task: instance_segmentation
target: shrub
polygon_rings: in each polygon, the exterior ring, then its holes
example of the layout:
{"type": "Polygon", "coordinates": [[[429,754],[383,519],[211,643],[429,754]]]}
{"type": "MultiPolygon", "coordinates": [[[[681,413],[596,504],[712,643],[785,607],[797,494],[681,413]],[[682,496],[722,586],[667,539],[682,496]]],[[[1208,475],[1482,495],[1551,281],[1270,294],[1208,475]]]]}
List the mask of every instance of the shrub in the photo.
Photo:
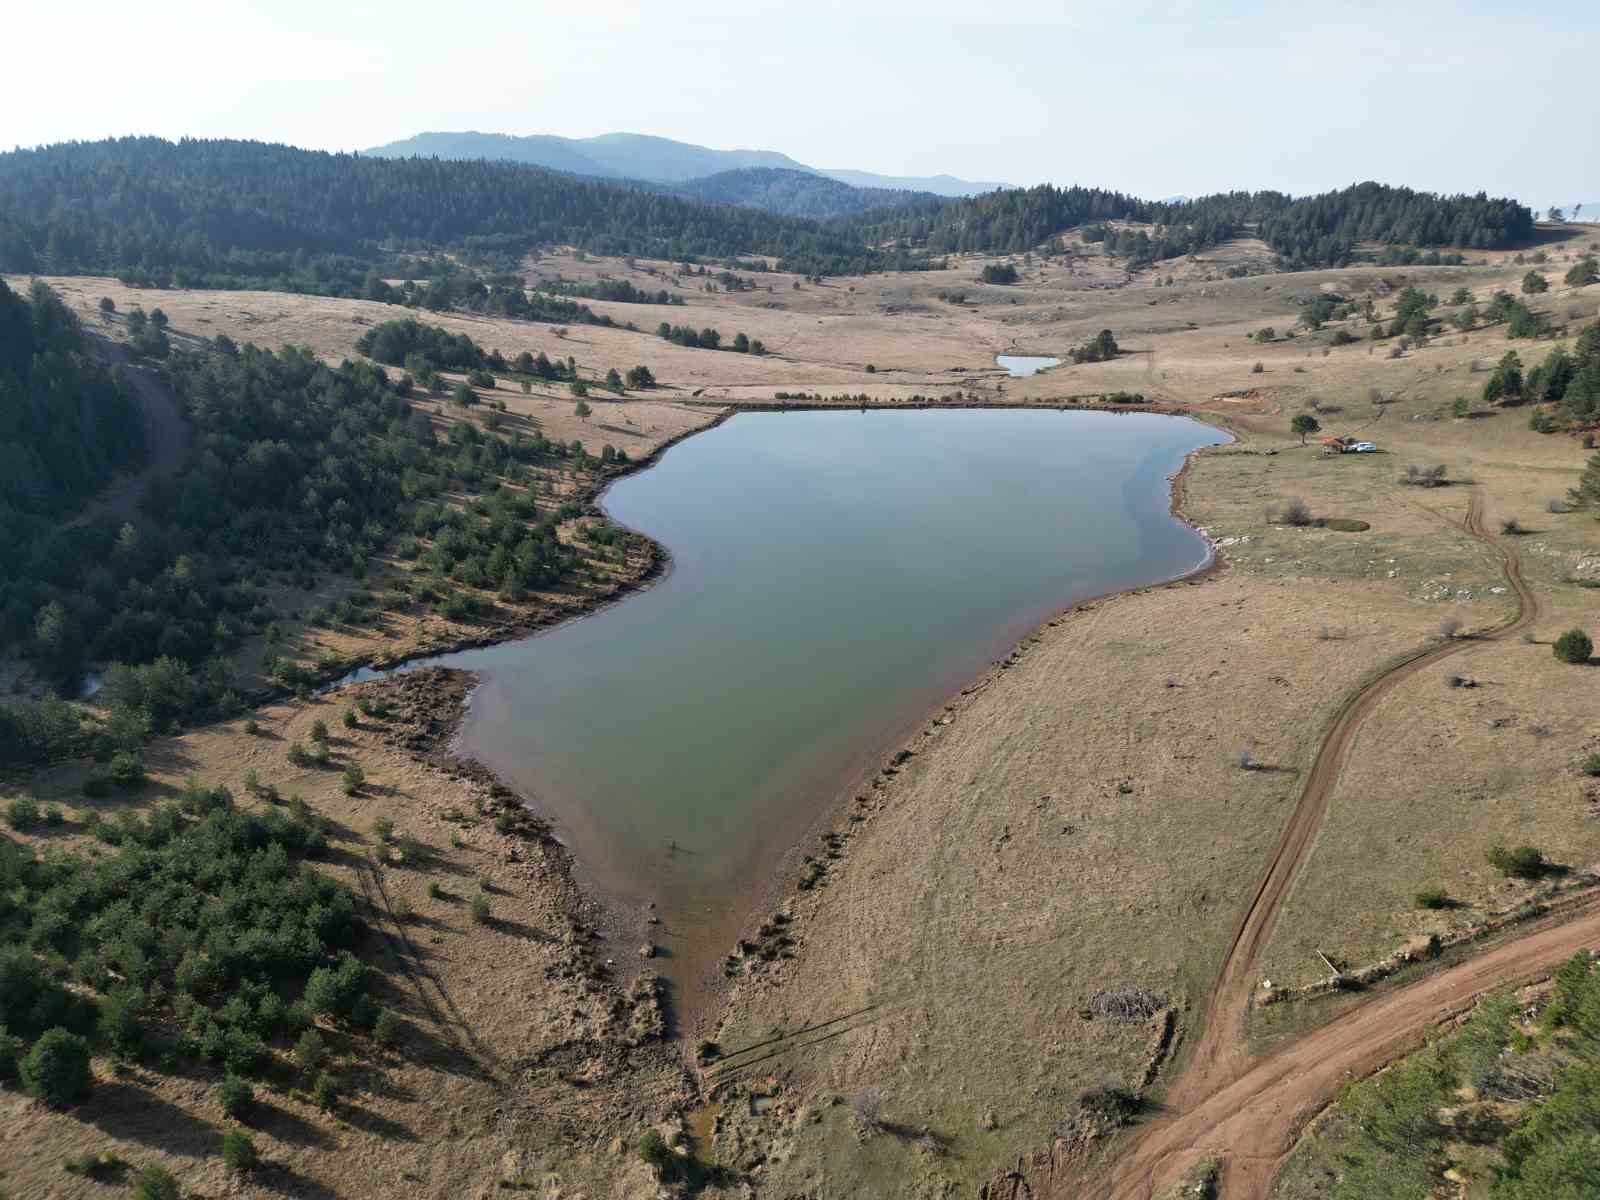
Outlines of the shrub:
{"type": "Polygon", "coordinates": [[[379,1045],[391,1048],[397,1044],[403,1032],[404,1025],[398,1015],[390,1009],[385,1008],[379,1012],[373,1024],[372,1034],[379,1045]]]}
{"type": "Polygon", "coordinates": [[[1584,762],[1581,767],[1582,771],[1586,774],[1592,776],[1600,776],[1600,754],[1591,754],[1584,762]]]}
{"type": "Polygon", "coordinates": [[[238,1173],[247,1173],[254,1170],[259,1164],[259,1156],[252,1139],[245,1131],[234,1129],[225,1133],[222,1146],[224,1163],[229,1170],[238,1173]]]}
{"type": "Polygon", "coordinates": [[[314,743],[326,743],[330,734],[326,722],[319,718],[312,725],[309,736],[314,743]]]}
{"type": "Polygon", "coordinates": [[[87,1097],[91,1087],[91,1060],[88,1044],[84,1039],[61,1028],[54,1028],[43,1034],[21,1062],[19,1072],[23,1085],[29,1093],[52,1107],[66,1107],[87,1097]]]}
{"type": "Polygon", "coordinates": [[[491,918],[491,903],[484,893],[480,892],[474,895],[470,903],[470,912],[472,920],[478,924],[488,924],[491,918]]]}
{"type": "Polygon", "coordinates": [[[1503,846],[1497,845],[1491,847],[1486,854],[1487,861],[1505,876],[1526,879],[1540,878],[1549,868],[1541,851],[1534,847],[1525,845],[1508,849],[1503,846]]]}
{"type": "Polygon", "coordinates": [[[127,1162],[115,1154],[108,1152],[97,1153],[85,1152],[63,1160],[63,1168],[67,1173],[94,1180],[101,1183],[113,1183],[119,1181],[129,1168],[127,1162]]]}
{"type": "Polygon", "coordinates": [[[24,795],[14,798],[7,804],[6,819],[10,827],[21,832],[25,832],[38,826],[41,819],[39,806],[31,796],[24,795]]]}
{"type": "Polygon", "coordinates": [[[349,763],[343,773],[342,787],[345,794],[351,797],[359,794],[365,783],[364,770],[356,763],[349,763]]]}
{"type": "Polygon", "coordinates": [[[298,767],[305,767],[310,765],[310,757],[304,746],[299,741],[291,743],[286,753],[287,760],[292,765],[298,767]]]}
{"type": "Polygon", "coordinates": [[[235,1074],[227,1074],[217,1088],[217,1095],[222,1111],[227,1117],[238,1120],[243,1120],[249,1112],[253,1104],[254,1097],[253,1090],[248,1082],[235,1074]]]}
{"type": "Polygon", "coordinates": [[[1524,530],[1517,518],[1514,517],[1505,519],[1501,523],[1501,529],[1503,534],[1513,536],[1522,534],[1524,530]]]}
{"type": "Polygon", "coordinates": [[[325,1111],[331,1111],[337,1104],[339,1096],[339,1090],[337,1082],[330,1073],[323,1071],[317,1075],[312,1090],[312,1097],[317,1106],[325,1111]]]}
{"type": "Polygon", "coordinates": [[[393,839],[394,828],[392,820],[384,816],[380,816],[373,821],[372,832],[380,843],[386,843],[393,839]]]}
{"type": "Polygon", "coordinates": [[[101,1004],[98,1025],[99,1034],[110,1047],[119,1053],[134,1053],[142,1042],[143,1032],[138,1020],[145,1003],[144,993],[136,987],[123,987],[112,991],[101,1004]]]}
{"type": "Polygon", "coordinates": [[[23,1052],[24,1043],[21,1038],[11,1035],[4,1027],[0,1025],[0,1082],[9,1082],[17,1079],[20,1059],[23,1052]]]}
{"type": "Polygon", "coordinates": [[[1444,888],[1439,886],[1430,886],[1418,891],[1414,897],[1416,905],[1421,908],[1433,910],[1443,909],[1448,906],[1449,902],[1448,894],[1444,888]]]}
{"type": "Polygon", "coordinates": [[[344,712],[342,718],[342,722],[345,728],[350,729],[355,729],[359,727],[359,721],[355,709],[351,708],[347,708],[344,712]]]}
{"type": "Polygon", "coordinates": [[[1119,1127],[1129,1122],[1141,1106],[1140,1096],[1121,1085],[1106,1083],[1080,1093],[1079,1102],[1085,1112],[1098,1121],[1113,1127],[1119,1127]]]}
{"type": "Polygon", "coordinates": [[[324,1059],[326,1051],[325,1041],[316,1029],[308,1029],[297,1041],[294,1050],[294,1058],[298,1066],[303,1070],[309,1072],[319,1069],[324,1059]]]}
{"type": "Polygon", "coordinates": [[[1311,510],[1304,500],[1295,498],[1285,502],[1281,511],[1281,518],[1284,523],[1294,526],[1305,526],[1310,524],[1312,520],[1311,510]]]}
{"type": "Polygon", "coordinates": [[[679,1167],[679,1158],[666,1143],[658,1131],[650,1129],[641,1136],[638,1147],[639,1157],[655,1171],[658,1181],[669,1182],[676,1177],[679,1167]]]}
{"type": "Polygon", "coordinates": [[[177,1180],[170,1171],[163,1167],[152,1164],[142,1169],[136,1177],[132,1200],[181,1200],[181,1193],[177,1180]]]}
{"type": "Polygon", "coordinates": [[[260,732],[260,727],[258,721],[254,718],[248,718],[244,724],[244,732],[250,736],[259,736],[260,732]]]}
{"type": "Polygon", "coordinates": [[[145,774],[142,762],[138,754],[130,751],[120,751],[111,758],[106,774],[116,786],[129,790],[136,788],[144,782],[145,774]]]}
{"type": "Polygon", "coordinates": [[[435,900],[443,899],[445,894],[440,884],[436,881],[430,881],[427,886],[426,893],[429,898],[435,900]]]}
{"type": "Polygon", "coordinates": [[[1587,663],[1593,654],[1593,644],[1588,634],[1581,629],[1574,628],[1560,635],[1553,645],[1554,656],[1563,663],[1574,664],[1587,663]]]}

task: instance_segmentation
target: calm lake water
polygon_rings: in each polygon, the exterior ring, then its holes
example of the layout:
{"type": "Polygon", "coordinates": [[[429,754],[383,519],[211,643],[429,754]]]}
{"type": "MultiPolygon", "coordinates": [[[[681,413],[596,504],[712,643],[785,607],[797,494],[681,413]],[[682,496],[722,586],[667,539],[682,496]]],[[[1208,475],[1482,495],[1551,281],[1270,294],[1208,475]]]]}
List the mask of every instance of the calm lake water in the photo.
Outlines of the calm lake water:
{"type": "Polygon", "coordinates": [[[1042,370],[1059,365],[1061,360],[1053,357],[1018,355],[996,355],[996,364],[1007,370],[1012,377],[1026,377],[1031,376],[1042,370]]]}
{"type": "Polygon", "coordinates": [[[1050,613],[1095,594],[1173,577],[1204,562],[1208,547],[1170,514],[1167,479],[1191,449],[1226,439],[1199,422],[1157,415],[1013,410],[746,413],[672,448],[655,467],[619,481],[603,499],[613,518],[662,542],[672,552],[672,571],[649,591],[544,635],[437,660],[484,676],[463,731],[464,747],[537,802],[572,849],[585,881],[625,907],[658,902],[665,973],[692,994],[701,988],[784,857],[859,774],[877,765],[894,741],[1050,613]]]}

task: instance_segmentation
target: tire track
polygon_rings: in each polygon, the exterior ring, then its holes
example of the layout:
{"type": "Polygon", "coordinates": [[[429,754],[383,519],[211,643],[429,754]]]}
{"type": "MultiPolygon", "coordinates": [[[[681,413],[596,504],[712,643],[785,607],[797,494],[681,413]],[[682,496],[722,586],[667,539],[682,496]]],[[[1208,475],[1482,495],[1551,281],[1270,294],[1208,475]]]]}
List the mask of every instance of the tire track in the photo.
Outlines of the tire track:
{"type": "MultiPolygon", "coordinates": [[[[1244,1032],[1260,958],[1323,821],[1346,755],[1363,723],[1390,694],[1416,674],[1483,641],[1502,639],[1526,630],[1538,618],[1538,600],[1524,578],[1519,555],[1513,545],[1495,537],[1484,526],[1482,492],[1473,487],[1464,519],[1458,522],[1432,509],[1425,509],[1489,548],[1517,602],[1511,617],[1475,635],[1423,647],[1399,659],[1344,699],[1332,716],[1308,770],[1296,804],[1265,871],[1235,929],[1207,1003],[1202,1028],[1187,1063],[1167,1096],[1168,1117],[1152,1124],[1142,1138],[1131,1145],[1107,1176],[1119,1182],[1111,1189],[1058,1193],[1132,1198],[1152,1195],[1155,1185],[1171,1181],[1156,1174],[1194,1144],[1196,1114],[1206,1113],[1218,1121],[1227,1113],[1252,1112],[1258,1120],[1268,1120],[1246,1096],[1235,1095],[1239,1080],[1253,1078],[1262,1065],[1252,1062],[1244,1032]],[[1222,1095],[1230,1095],[1229,1108],[1212,1110],[1222,1095]]],[[[1365,1007],[1301,1041],[1322,1042],[1360,1036],[1359,1027],[1348,1034],[1326,1034],[1356,1026],[1365,1007]]],[[[1264,1195],[1271,1178],[1251,1169],[1246,1180],[1228,1169],[1227,1179],[1243,1195],[1264,1195]]],[[[1300,1043],[1295,1043],[1267,1060],[1292,1057],[1300,1043]]],[[[1343,1045],[1344,1057],[1360,1053],[1363,1047],[1343,1045]]],[[[1272,1110],[1282,1122],[1282,1105],[1272,1110]]],[[[1298,1123],[1300,1108],[1289,1115],[1298,1123]]]]}
{"type": "Polygon", "coordinates": [[[400,922],[395,916],[380,874],[370,863],[358,859],[354,872],[369,910],[376,916],[388,919],[377,926],[396,962],[411,984],[421,1006],[455,1052],[479,1069],[501,1067],[497,1058],[480,1043],[436,974],[425,963],[400,922]]]}

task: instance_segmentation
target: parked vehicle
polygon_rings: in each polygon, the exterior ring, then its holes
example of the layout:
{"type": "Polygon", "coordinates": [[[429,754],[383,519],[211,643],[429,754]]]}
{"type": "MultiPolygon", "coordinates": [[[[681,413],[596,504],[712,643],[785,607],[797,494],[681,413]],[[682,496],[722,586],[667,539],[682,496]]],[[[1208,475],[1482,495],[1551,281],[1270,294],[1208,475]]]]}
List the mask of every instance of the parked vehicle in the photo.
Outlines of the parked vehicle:
{"type": "Polygon", "coordinates": [[[1362,441],[1351,444],[1346,451],[1348,453],[1371,453],[1376,452],[1377,448],[1374,442],[1367,441],[1362,441]]]}

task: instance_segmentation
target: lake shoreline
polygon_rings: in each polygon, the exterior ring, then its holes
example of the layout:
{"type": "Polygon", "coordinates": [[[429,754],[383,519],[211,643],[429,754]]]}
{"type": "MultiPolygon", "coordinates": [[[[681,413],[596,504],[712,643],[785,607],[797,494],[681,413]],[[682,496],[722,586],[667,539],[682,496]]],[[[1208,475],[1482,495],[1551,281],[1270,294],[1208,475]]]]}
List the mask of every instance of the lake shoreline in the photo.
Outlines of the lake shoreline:
{"type": "MultiPolygon", "coordinates": [[[[1186,485],[1199,456],[1237,442],[1239,437],[1219,421],[1207,421],[1182,410],[1170,414],[1188,416],[1227,435],[1228,441],[1189,450],[1179,468],[1166,477],[1170,515],[1200,535],[1208,548],[1203,561],[1184,572],[1147,583],[1097,593],[1059,609],[1035,624],[1015,642],[1007,655],[989,664],[955,691],[926,708],[917,719],[905,723],[901,734],[886,741],[874,764],[855,774],[848,786],[841,787],[808,828],[807,837],[784,854],[772,878],[751,894],[756,899],[740,932],[741,943],[751,941],[759,927],[781,913],[788,932],[803,930],[804,916],[797,911],[797,902],[810,893],[794,883],[807,846],[816,844],[830,833],[840,836],[843,848],[837,861],[844,866],[853,830],[868,823],[905,760],[928,751],[942,729],[955,721],[966,706],[1016,665],[1047,630],[1078,614],[1157,589],[1197,585],[1224,572],[1227,564],[1221,552],[1185,512],[1186,485]]],[[[714,1040],[741,988],[761,983],[759,975],[744,974],[733,980],[718,974],[709,992],[721,1000],[705,1006],[696,1034],[714,1040]]],[[[714,1102],[715,1084],[706,1091],[706,1103],[714,1102]]]]}
{"type": "MultiPolygon", "coordinates": [[[[825,789],[832,797],[776,857],[771,873],[738,890],[729,909],[744,914],[729,923],[734,933],[726,946],[704,946],[706,967],[692,983],[681,979],[670,997],[670,1032],[685,1048],[720,1024],[740,979],[730,979],[722,969],[728,952],[753,941],[759,926],[800,894],[797,883],[808,849],[846,820],[852,804],[874,794],[895,771],[894,756],[924,743],[929,724],[950,717],[1015,663],[1042,631],[1074,613],[1125,595],[1203,578],[1223,566],[1218,552],[1183,512],[1183,484],[1197,455],[1213,446],[1199,446],[1187,452],[1181,465],[1162,479],[1168,491],[1167,513],[1205,539],[1204,560],[1174,575],[1133,586],[1094,593],[1031,622],[1004,654],[929,703],[841,772],[836,783],[825,789]]],[[[607,942],[617,963],[619,985],[650,965],[632,951],[652,941],[652,910],[611,894],[586,870],[584,860],[563,836],[560,818],[527,781],[517,785],[474,753],[465,736],[466,720],[485,678],[479,669],[451,667],[471,681],[447,740],[449,755],[476,766],[515,796],[562,847],[563,870],[583,895],[589,926],[607,942]]],[[[669,449],[698,433],[714,429],[741,412],[853,410],[841,404],[718,403],[715,420],[666,441],[651,454],[607,476],[584,500],[587,510],[649,542],[653,549],[652,567],[633,582],[553,621],[499,630],[386,662],[379,657],[342,677],[338,685],[363,683],[362,672],[402,672],[454,653],[538,637],[595,614],[668,578],[674,566],[669,548],[614,517],[604,506],[604,495],[620,480],[657,464],[669,449]]],[[[1171,405],[1117,406],[1057,403],[867,404],[870,409],[1036,409],[1142,413],[1190,418],[1235,439],[1222,425],[1171,405]]]]}

